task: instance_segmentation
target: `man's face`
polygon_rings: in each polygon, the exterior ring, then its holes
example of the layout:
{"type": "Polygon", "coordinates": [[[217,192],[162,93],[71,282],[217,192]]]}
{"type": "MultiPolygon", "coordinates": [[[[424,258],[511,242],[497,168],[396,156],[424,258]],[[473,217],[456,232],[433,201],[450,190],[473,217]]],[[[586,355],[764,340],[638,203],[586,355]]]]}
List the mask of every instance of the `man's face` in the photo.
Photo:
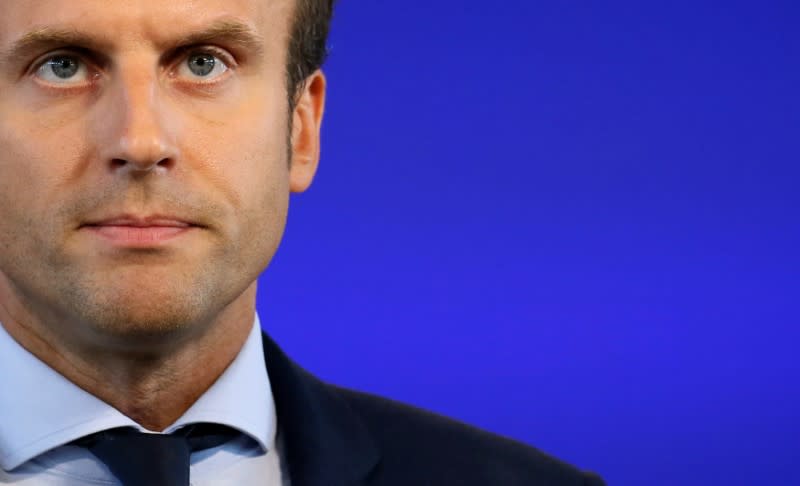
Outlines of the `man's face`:
{"type": "Polygon", "coordinates": [[[274,254],[283,231],[290,189],[304,190],[314,173],[306,164],[288,165],[288,103],[285,82],[286,44],[294,0],[3,0],[0,22],[0,283],[32,316],[78,324],[60,331],[119,334],[163,332],[190,327],[194,322],[210,320],[249,289],[274,254]]]}

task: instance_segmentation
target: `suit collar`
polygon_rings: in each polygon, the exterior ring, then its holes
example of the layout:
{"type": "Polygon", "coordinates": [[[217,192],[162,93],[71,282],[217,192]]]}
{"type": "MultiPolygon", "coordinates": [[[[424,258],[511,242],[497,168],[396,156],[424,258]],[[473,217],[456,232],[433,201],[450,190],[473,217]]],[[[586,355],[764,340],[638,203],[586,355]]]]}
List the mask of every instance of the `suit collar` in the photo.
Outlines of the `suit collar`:
{"type": "Polygon", "coordinates": [[[340,486],[361,484],[380,459],[380,453],[367,428],[343,398],[335,393],[332,387],[322,382],[289,359],[269,336],[263,334],[263,341],[265,359],[276,407],[278,426],[285,441],[285,450],[292,486],[340,486]]]}

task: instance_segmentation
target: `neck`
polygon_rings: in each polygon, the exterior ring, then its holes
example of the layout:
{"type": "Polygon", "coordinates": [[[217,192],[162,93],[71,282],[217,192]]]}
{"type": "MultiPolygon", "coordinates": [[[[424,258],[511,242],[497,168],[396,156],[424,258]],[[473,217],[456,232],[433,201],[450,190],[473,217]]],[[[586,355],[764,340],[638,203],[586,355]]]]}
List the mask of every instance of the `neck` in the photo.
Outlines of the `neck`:
{"type": "Polygon", "coordinates": [[[0,321],[10,336],[29,352],[73,383],[112,406],[148,430],[162,431],[177,420],[219,377],[236,357],[250,333],[254,321],[255,283],[211,320],[191,326],[192,334],[172,336],[152,347],[158,336],[148,336],[151,346],[130,346],[124,351],[104,348],[95,344],[67,342],[54,334],[24,309],[5,298],[0,299],[0,321]]]}

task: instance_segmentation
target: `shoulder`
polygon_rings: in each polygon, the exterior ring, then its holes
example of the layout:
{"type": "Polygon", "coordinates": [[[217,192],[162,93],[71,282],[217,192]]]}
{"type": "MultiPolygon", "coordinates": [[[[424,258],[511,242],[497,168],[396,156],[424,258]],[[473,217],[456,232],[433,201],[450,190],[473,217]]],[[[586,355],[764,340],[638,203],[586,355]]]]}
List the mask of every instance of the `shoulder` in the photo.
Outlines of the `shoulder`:
{"type": "Polygon", "coordinates": [[[374,484],[389,485],[399,484],[436,485],[447,484],[506,485],[599,486],[605,483],[596,475],[585,473],[534,448],[519,442],[493,434],[448,418],[382,397],[330,385],[330,391],[344,399],[364,423],[382,452],[382,463],[376,472],[377,480],[374,484]]]}

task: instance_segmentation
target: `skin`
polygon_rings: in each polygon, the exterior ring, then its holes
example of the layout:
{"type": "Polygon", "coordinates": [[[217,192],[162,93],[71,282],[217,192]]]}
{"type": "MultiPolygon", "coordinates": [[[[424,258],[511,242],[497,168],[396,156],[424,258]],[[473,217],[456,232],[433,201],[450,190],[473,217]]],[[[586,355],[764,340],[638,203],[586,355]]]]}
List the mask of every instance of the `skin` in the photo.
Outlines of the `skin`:
{"type": "Polygon", "coordinates": [[[0,26],[0,321],[8,333],[28,351],[79,386],[152,431],[161,431],[174,422],[222,373],[242,347],[254,320],[256,280],[276,251],[284,229],[290,192],[303,192],[312,181],[319,158],[319,134],[325,98],[325,78],[319,70],[308,78],[290,115],[285,77],[286,51],[294,0],[36,0],[4,0],[0,26]],[[132,245],[111,243],[91,229],[119,214],[140,217],[163,215],[192,224],[189,230],[168,241],[132,245]],[[58,29],[83,35],[92,45],[33,45],[24,52],[9,51],[34,32],[51,34],[58,29]],[[53,54],[75,57],[82,70],[68,80],[55,77],[42,62],[53,54]],[[191,54],[206,54],[212,45],[218,71],[199,77],[186,66],[191,54]],[[182,39],[222,24],[227,34],[176,50],[182,39]],[[230,35],[233,23],[253,35],[230,35]]]}

